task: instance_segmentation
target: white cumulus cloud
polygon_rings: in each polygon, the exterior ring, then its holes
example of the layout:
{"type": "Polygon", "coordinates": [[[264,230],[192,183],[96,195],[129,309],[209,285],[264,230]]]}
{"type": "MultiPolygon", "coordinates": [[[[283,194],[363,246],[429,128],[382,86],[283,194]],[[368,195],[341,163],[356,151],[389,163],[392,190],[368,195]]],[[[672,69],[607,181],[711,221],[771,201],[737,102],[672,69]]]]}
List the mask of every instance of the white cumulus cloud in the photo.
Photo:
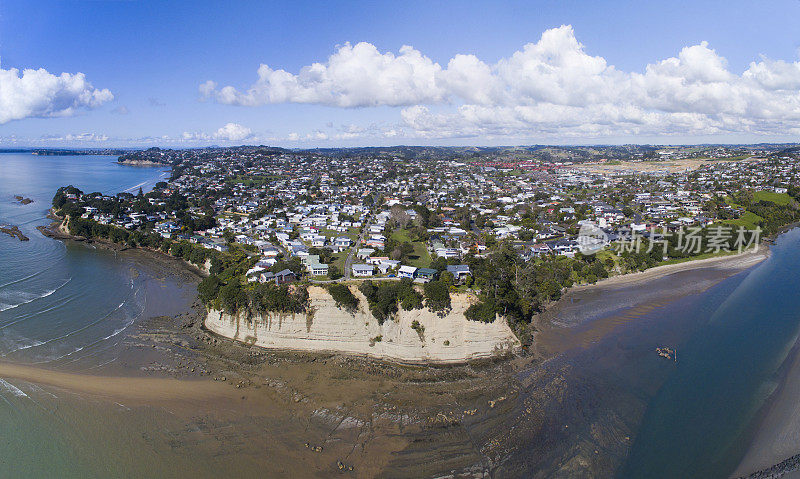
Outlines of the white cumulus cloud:
{"type": "Polygon", "coordinates": [[[213,136],[216,139],[231,141],[240,141],[252,137],[252,130],[237,123],[228,123],[217,130],[213,136]]]}
{"type": "Polygon", "coordinates": [[[399,106],[442,101],[445,97],[445,92],[435,79],[441,67],[412,47],[403,46],[397,55],[390,52],[382,53],[372,44],[363,42],[355,45],[344,44],[324,63],[317,63],[304,67],[296,75],[280,69],[275,70],[263,63],[258,69],[258,79],[247,91],[241,92],[230,85],[217,90],[217,84],[210,80],[199,87],[201,96],[215,98],[219,103],[253,106],[275,103],[305,103],[322,104],[343,107],[359,107],[384,105],[399,106]]]}
{"type": "Polygon", "coordinates": [[[224,141],[234,142],[255,138],[250,128],[245,127],[239,124],[230,122],[226,124],[218,129],[212,135],[204,132],[184,132],[181,136],[180,140],[189,142],[196,141],[222,140],[224,141]]]}
{"type": "Polygon", "coordinates": [[[78,109],[92,109],[114,99],[113,94],[107,89],[96,89],[87,80],[83,73],[62,73],[56,76],[43,69],[26,69],[21,72],[16,68],[6,69],[0,68],[0,124],[31,117],[60,117],[73,115],[78,109]]]}
{"type": "Polygon", "coordinates": [[[491,64],[471,54],[456,54],[443,67],[409,45],[401,48],[398,54],[380,51],[371,43],[342,44],[326,61],[305,66],[296,74],[261,64],[256,82],[243,91],[209,81],[200,86],[201,96],[221,103],[248,106],[278,103],[309,103],[347,108],[381,106],[401,107],[400,120],[391,134],[424,138],[489,136],[531,138],[657,135],[680,136],[748,133],[774,135],[800,129],[800,63],[761,57],[740,73],[731,71],[726,59],[705,42],[684,47],[676,55],[629,72],[618,69],[601,56],[590,55],[576,37],[571,25],[546,30],[538,40],[491,64]]]}

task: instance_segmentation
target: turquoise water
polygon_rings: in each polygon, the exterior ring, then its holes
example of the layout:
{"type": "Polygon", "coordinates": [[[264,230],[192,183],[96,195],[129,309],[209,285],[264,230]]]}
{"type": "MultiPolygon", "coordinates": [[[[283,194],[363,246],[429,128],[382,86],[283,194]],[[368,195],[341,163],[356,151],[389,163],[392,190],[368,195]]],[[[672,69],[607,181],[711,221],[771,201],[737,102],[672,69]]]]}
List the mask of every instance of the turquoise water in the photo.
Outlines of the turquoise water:
{"type": "Polygon", "coordinates": [[[118,166],[112,156],[38,156],[27,154],[0,154],[0,223],[16,224],[31,241],[22,242],[7,235],[0,235],[0,359],[30,363],[65,363],[79,360],[109,345],[142,312],[144,305],[143,289],[136,282],[127,263],[117,260],[113,252],[96,250],[86,245],[65,243],[44,237],[35,227],[50,223],[46,216],[53,194],[58,187],[71,184],[89,192],[98,191],[112,194],[122,191],[136,192],[141,187],[147,190],[167,175],[162,169],[118,166]],[[14,201],[14,194],[34,199],[32,204],[22,205],[14,201]]]}
{"type": "MultiPolygon", "coordinates": [[[[138,371],[139,364],[129,364],[131,342],[136,342],[138,321],[160,314],[170,315],[184,311],[195,296],[195,286],[164,275],[152,264],[143,265],[139,256],[127,252],[119,253],[81,243],[60,241],[44,237],[35,227],[51,223],[46,217],[53,195],[58,187],[71,184],[85,191],[109,193],[146,191],[169,176],[162,168],[140,168],[118,165],[114,156],[37,156],[26,154],[0,154],[0,223],[17,225],[30,240],[25,242],[0,233],[0,361],[31,364],[50,369],[111,375],[138,371]],[[14,194],[32,198],[35,202],[23,206],[14,200],[14,194]]],[[[157,477],[179,476],[170,466],[176,458],[164,459],[157,472],[146,459],[155,453],[149,442],[166,426],[168,417],[153,419],[161,410],[148,409],[135,416],[126,406],[16,379],[0,378],[0,477],[145,477],[149,474],[135,468],[138,463],[157,477]]]]}

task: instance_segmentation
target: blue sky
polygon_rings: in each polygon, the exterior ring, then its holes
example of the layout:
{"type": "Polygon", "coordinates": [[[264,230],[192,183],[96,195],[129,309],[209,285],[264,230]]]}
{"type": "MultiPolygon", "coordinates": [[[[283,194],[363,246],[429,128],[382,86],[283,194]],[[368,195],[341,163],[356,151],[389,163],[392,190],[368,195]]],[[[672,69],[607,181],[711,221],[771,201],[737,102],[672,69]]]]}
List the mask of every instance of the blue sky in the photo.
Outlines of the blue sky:
{"type": "Polygon", "coordinates": [[[798,62],[800,2],[591,2],[585,1],[496,2],[277,2],[3,1],[0,5],[0,144],[7,146],[196,146],[208,144],[270,144],[290,147],[413,144],[649,143],[795,141],[800,137],[800,69],[798,62]],[[257,72],[262,63],[270,66],[260,78],[257,72]],[[302,69],[317,62],[319,67],[303,74],[302,69]]]}

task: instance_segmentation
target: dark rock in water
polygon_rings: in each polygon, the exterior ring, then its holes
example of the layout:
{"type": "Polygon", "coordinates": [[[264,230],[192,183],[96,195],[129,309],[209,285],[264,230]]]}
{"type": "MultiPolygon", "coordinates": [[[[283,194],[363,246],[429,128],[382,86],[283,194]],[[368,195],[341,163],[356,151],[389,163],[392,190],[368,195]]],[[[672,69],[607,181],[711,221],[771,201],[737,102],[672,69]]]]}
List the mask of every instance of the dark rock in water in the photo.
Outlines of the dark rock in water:
{"type": "Polygon", "coordinates": [[[25,197],[21,195],[15,195],[14,197],[20,204],[27,205],[33,202],[33,200],[29,198],[25,197]]]}
{"type": "Polygon", "coordinates": [[[2,225],[0,228],[0,232],[7,234],[20,240],[21,241],[29,241],[29,238],[24,235],[20,230],[18,226],[12,225],[2,225]]]}

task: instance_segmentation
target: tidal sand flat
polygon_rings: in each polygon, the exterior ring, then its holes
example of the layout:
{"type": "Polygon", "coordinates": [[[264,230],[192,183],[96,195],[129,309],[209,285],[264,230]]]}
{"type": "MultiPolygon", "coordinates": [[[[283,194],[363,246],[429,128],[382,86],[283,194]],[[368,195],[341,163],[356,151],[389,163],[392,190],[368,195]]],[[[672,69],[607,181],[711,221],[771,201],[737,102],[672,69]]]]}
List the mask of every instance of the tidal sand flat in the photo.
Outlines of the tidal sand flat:
{"type": "Polygon", "coordinates": [[[778,377],[775,390],[763,408],[761,415],[754,429],[752,439],[742,460],[734,472],[733,477],[800,477],[800,466],[796,457],[800,452],[800,351],[796,342],[783,365],[784,370],[778,377]]]}

